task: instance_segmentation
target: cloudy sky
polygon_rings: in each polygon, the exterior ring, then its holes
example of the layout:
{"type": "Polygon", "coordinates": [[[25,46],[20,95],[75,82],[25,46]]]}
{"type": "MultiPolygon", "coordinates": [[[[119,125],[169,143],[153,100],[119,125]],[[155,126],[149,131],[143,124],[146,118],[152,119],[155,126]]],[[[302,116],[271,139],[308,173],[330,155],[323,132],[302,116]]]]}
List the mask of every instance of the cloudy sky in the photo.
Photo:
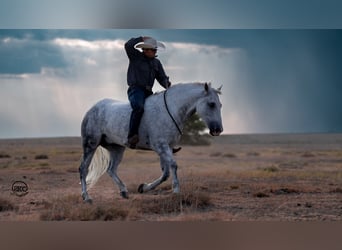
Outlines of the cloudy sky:
{"type": "MultiPolygon", "coordinates": [[[[123,46],[126,40],[134,36],[147,35],[152,36],[166,44],[166,50],[157,52],[173,85],[182,82],[210,81],[215,86],[223,85],[223,93],[221,97],[224,132],[228,134],[246,133],[342,132],[342,74],[340,69],[342,64],[342,30],[233,30],[229,29],[199,30],[150,29],[68,30],[45,29],[41,30],[21,30],[1,29],[0,37],[0,138],[70,136],[80,136],[80,125],[83,115],[94,103],[103,98],[112,98],[127,102],[126,73],[128,62],[123,46]]],[[[163,89],[155,82],[155,92],[163,89]]]]}

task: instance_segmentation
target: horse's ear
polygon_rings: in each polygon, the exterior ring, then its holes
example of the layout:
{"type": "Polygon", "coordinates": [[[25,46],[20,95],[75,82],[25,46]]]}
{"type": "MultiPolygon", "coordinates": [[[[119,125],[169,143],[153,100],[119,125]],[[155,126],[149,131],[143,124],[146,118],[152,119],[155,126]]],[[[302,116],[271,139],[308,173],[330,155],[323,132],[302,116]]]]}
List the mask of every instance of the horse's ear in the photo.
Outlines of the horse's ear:
{"type": "Polygon", "coordinates": [[[221,94],[222,93],[221,89],[222,91],[222,86],[224,85],[222,85],[216,90],[217,92],[217,93],[221,94]]]}
{"type": "Polygon", "coordinates": [[[204,85],[205,89],[205,91],[208,92],[209,91],[209,87],[208,83],[205,83],[205,87],[204,85]]]}

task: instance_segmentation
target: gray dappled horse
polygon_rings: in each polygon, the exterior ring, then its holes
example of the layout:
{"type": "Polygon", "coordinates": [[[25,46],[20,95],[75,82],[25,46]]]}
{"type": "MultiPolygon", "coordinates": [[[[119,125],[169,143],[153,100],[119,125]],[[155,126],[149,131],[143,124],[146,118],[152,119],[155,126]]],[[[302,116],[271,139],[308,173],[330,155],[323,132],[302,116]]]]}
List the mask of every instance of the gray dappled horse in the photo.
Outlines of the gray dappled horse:
{"type": "MultiPolygon", "coordinates": [[[[141,193],[146,192],[155,188],[163,182],[168,179],[171,170],[172,176],[172,185],[174,194],[180,192],[179,182],[177,176],[177,165],[174,159],[172,149],[179,141],[181,136],[181,132],[187,119],[196,112],[202,119],[209,129],[211,135],[218,136],[223,130],[221,116],[221,104],[219,98],[220,89],[213,89],[210,84],[204,83],[191,83],[187,84],[180,84],[174,85],[167,90],[153,95],[146,99],[144,113],[139,130],[139,136],[140,140],[137,145],[137,149],[142,149],[153,150],[159,155],[162,174],[159,178],[148,184],[141,184],[137,190],[141,193]]],[[[82,161],[79,169],[82,188],[82,197],[85,202],[92,202],[87,191],[87,185],[91,188],[106,171],[118,185],[122,197],[128,198],[128,192],[126,186],[120,179],[117,174],[117,168],[122,159],[127,143],[127,138],[131,109],[130,104],[116,101],[109,99],[104,99],[95,104],[86,114],[82,121],[81,130],[83,153],[82,161]]]]}

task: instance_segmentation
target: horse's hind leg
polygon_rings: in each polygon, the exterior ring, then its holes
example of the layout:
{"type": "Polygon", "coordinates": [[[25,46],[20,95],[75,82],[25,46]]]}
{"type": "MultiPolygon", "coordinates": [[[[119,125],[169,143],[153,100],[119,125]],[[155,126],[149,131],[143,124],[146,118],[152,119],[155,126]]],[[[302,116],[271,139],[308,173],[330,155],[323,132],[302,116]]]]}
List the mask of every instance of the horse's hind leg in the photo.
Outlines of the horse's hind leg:
{"type": "Polygon", "coordinates": [[[91,203],[92,201],[88,194],[87,189],[86,178],[88,173],[88,169],[95,152],[97,147],[87,146],[89,145],[83,145],[83,158],[79,168],[80,177],[82,188],[82,197],[85,202],[87,202],[91,203]]]}
{"type": "Polygon", "coordinates": [[[107,172],[113,180],[118,186],[120,190],[120,195],[124,198],[128,198],[128,191],[125,185],[118,176],[117,173],[117,168],[123,157],[123,154],[126,148],[118,145],[109,145],[111,146],[106,146],[106,148],[110,153],[110,163],[107,172]]]}

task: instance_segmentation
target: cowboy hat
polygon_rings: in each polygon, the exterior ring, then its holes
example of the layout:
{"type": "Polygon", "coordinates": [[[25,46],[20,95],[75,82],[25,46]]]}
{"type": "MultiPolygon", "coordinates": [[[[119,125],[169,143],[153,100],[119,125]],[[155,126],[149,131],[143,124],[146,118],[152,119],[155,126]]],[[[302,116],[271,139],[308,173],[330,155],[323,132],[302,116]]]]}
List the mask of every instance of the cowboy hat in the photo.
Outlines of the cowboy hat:
{"type": "Polygon", "coordinates": [[[162,43],[158,41],[153,38],[148,38],[146,39],[142,42],[137,43],[134,47],[136,48],[147,49],[151,49],[164,48],[165,50],[165,45],[162,43]]]}

